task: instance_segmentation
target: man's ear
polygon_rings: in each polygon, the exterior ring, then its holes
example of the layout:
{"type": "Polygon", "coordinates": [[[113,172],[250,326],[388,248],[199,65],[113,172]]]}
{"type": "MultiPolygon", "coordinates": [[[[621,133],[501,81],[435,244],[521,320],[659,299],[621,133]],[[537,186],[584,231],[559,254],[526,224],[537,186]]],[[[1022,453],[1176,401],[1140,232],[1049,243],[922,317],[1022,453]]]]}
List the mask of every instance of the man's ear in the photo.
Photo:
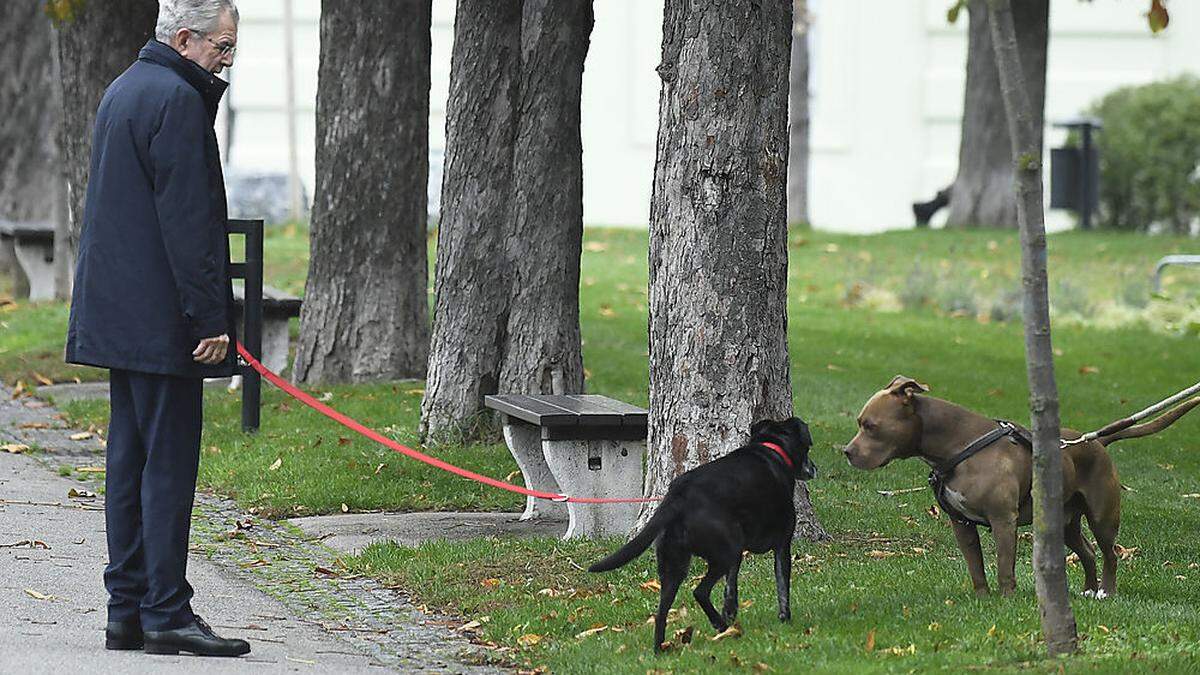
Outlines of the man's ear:
{"type": "Polygon", "coordinates": [[[897,375],[885,389],[887,393],[901,397],[907,402],[910,401],[914,393],[919,392],[928,392],[929,388],[925,385],[918,382],[914,379],[903,375],[897,375]]]}

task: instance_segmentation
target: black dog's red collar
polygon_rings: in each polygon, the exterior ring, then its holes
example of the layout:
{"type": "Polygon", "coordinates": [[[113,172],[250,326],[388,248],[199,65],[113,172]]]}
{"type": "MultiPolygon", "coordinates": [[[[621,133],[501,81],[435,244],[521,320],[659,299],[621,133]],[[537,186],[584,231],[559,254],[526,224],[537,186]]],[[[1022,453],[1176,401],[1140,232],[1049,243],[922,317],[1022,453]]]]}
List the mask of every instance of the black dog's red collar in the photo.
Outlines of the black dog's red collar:
{"type": "Polygon", "coordinates": [[[794,469],[794,465],[791,459],[787,455],[780,445],[770,442],[759,442],[759,444],[772,450],[782,459],[789,469],[794,469]]]}

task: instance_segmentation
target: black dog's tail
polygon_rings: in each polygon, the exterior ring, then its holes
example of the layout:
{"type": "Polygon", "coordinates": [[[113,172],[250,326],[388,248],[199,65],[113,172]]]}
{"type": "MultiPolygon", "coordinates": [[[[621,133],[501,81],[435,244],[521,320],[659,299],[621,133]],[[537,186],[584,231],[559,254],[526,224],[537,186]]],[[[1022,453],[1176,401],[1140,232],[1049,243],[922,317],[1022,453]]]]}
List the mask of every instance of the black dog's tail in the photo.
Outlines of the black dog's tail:
{"type": "Polygon", "coordinates": [[[625,545],[607,557],[589,567],[588,572],[604,572],[619,568],[636,558],[650,546],[662,530],[666,528],[679,514],[679,508],[674,500],[666,500],[657,510],[646,524],[644,528],[639,532],[625,545]]]}

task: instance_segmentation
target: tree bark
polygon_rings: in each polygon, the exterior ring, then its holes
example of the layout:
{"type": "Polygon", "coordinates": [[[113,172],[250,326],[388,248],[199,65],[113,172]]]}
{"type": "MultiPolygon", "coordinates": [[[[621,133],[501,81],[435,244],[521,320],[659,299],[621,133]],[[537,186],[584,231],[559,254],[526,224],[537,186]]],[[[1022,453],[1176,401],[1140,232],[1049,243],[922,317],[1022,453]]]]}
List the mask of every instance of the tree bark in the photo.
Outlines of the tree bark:
{"type": "Polygon", "coordinates": [[[321,18],[321,42],[317,104],[316,182],[312,217],[311,258],[301,319],[301,333],[294,375],[297,382],[337,382],[424,377],[428,356],[427,245],[426,235],[431,37],[431,0],[323,0],[321,18]]]}
{"type": "Polygon", "coordinates": [[[0,73],[0,110],[4,111],[0,121],[0,218],[18,221],[45,221],[53,218],[56,171],[54,141],[57,127],[52,98],[53,71],[51,54],[52,34],[50,21],[42,10],[44,0],[9,0],[0,9],[0,62],[6,65],[0,73]]]}
{"type": "Polygon", "coordinates": [[[1033,435],[1034,571],[1042,628],[1050,656],[1074,652],[1077,646],[1076,625],[1069,601],[1064,550],[1063,475],[1058,396],[1055,377],[1049,315],[1046,242],[1043,205],[1041,148],[1034,130],[1035,116],[1023,82],[1019,34],[1014,24],[1010,0],[989,0],[991,30],[1011,141],[1010,155],[1016,178],[1016,201],[1022,251],[1022,270],[1025,346],[1033,435]]]}
{"type": "Polygon", "coordinates": [[[436,300],[425,396],[422,403],[421,436],[428,439],[471,427],[479,419],[484,395],[496,392],[508,329],[509,293],[512,272],[505,250],[512,181],[512,159],[518,124],[521,0],[458,0],[446,122],[446,147],[435,279],[436,300]]]}
{"type": "Polygon", "coordinates": [[[107,86],[136,60],[139,50],[154,34],[158,5],[157,0],[114,0],[107,2],[92,0],[72,0],[60,4],[68,8],[57,24],[61,74],[60,84],[63,104],[61,157],[68,177],[68,210],[70,221],[69,251],[74,259],[83,222],[84,201],[90,167],[90,154],[96,110],[107,86]]]}
{"type": "MultiPolygon", "coordinates": [[[[1017,205],[1013,188],[1014,178],[1008,122],[1001,94],[999,76],[986,0],[970,0],[968,51],[958,174],[952,187],[947,226],[1017,228],[1017,205]]],[[[1049,0],[1024,0],[1015,4],[1012,11],[1021,57],[1022,75],[1031,109],[1032,131],[1039,153],[1042,147],[1049,20],[1049,0]]]]}
{"type": "Polygon", "coordinates": [[[809,53],[807,0],[794,0],[792,41],[789,71],[789,147],[787,201],[787,219],[789,223],[808,223],[808,180],[810,149],[809,66],[809,53]]]}
{"type": "Polygon", "coordinates": [[[579,286],[582,231],[582,147],[580,126],[582,75],[593,23],[592,0],[524,0],[521,30],[520,106],[512,178],[513,182],[508,249],[512,272],[507,334],[498,391],[533,394],[581,393],[584,383],[579,317],[579,286]]]}
{"type": "MultiPolygon", "coordinates": [[[[749,427],[758,419],[791,417],[792,407],[786,327],[787,229],[786,209],[788,74],[792,13],[790,4],[749,0],[667,0],[664,14],[659,125],[650,225],[650,408],[646,494],[664,494],[671,480],[683,472],[735,449],[747,440],[749,427]]],[[[816,523],[810,509],[799,518],[816,523]]]]}
{"type": "MultiPolygon", "coordinates": [[[[0,74],[0,108],[5,114],[0,120],[0,219],[19,221],[44,221],[53,219],[56,169],[54,140],[57,129],[57,111],[54,107],[51,93],[55,82],[52,62],[50,22],[42,10],[43,0],[13,0],[0,6],[0,62],[7,66],[0,74]]],[[[14,297],[24,297],[29,293],[28,282],[10,247],[0,244],[0,272],[12,278],[14,297]]]]}
{"type": "Polygon", "coordinates": [[[578,393],[583,387],[578,298],[582,218],[582,154],[579,124],[582,74],[593,21],[591,0],[459,0],[447,117],[447,149],[437,261],[435,319],[425,397],[422,407],[422,436],[428,439],[453,434],[477,435],[488,428],[480,423],[484,396],[493,393],[578,393]]]}

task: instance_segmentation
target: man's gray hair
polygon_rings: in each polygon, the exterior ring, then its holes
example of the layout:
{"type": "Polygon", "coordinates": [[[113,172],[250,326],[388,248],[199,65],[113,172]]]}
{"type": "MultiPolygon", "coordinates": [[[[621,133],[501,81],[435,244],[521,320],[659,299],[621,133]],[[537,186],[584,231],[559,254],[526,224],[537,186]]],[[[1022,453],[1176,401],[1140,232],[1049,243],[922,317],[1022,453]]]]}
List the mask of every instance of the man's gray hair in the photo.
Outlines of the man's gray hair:
{"type": "Polygon", "coordinates": [[[159,9],[156,30],[156,37],[160,42],[170,43],[179,30],[184,29],[206,34],[216,31],[219,25],[221,13],[225,11],[229,12],[235,24],[239,21],[239,13],[233,0],[159,0],[159,9]]]}

